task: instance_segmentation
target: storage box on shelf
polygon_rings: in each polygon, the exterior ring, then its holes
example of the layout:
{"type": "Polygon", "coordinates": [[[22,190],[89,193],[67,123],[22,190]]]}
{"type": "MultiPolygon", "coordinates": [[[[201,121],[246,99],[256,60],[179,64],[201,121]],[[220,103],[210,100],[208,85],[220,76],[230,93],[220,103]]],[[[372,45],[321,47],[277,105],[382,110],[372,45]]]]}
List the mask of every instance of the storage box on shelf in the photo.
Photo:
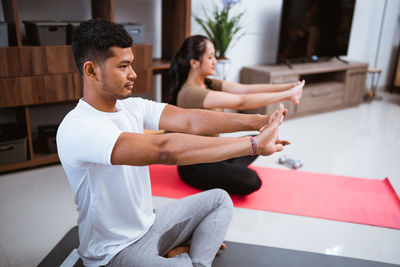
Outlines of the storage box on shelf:
{"type": "Polygon", "coordinates": [[[44,152],[45,153],[57,153],[56,136],[57,130],[59,125],[58,124],[56,125],[43,125],[38,127],[39,143],[40,150],[44,152]]]}
{"type": "Polygon", "coordinates": [[[120,23],[129,34],[132,37],[134,45],[135,44],[139,44],[144,43],[144,25],[141,24],[128,22],[129,23],[120,23]]]}
{"type": "MultiPolygon", "coordinates": [[[[310,114],[328,111],[360,104],[363,100],[368,64],[356,62],[350,62],[347,64],[337,60],[332,60],[325,62],[320,62],[297,64],[293,64],[291,69],[285,65],[263,65],[251,67],[244,67],[241,72],[241,82],[245,84],[264,83],[289,83],[304,79],[306,82],[300,104],[293,106],[292,102],[286,101],[283,102],[288,109],[288,118],[296,117],[310,114]]],[[[265,114],[274,110],[277,108],[277,104],[266,107],[244,111],[246,113],[260,113],[265,114]]]]}
{"type": "Polygon", "coordinates": [[[50,45],[67,45],[67,29],[68,23],[64,22],[52,21],[23,21],[26,30],[27,40],[27,45],[43,45],[41,46],[50,45]]]}
{"type": "Polygon", "coordinates": [[[5,123],[0,125],[0,165],[8,164],[27,160],[27,139],[24,133],[20,128],[17,123],[5,123]]]}
{"type": "Polygon", "coordinates": [[[0,21],[0,47],[7,47],[8,45],[8,36],[7,23],[3,22],[0,21]]]}
{"type": "Polygon", "coordinates": [[[0,144],[0,165],[8,164],[18,162],[25,161],[27,158],[27,138],[23,138],[21,139],[16,139],[8,141],[1,141],[0,144]]]}

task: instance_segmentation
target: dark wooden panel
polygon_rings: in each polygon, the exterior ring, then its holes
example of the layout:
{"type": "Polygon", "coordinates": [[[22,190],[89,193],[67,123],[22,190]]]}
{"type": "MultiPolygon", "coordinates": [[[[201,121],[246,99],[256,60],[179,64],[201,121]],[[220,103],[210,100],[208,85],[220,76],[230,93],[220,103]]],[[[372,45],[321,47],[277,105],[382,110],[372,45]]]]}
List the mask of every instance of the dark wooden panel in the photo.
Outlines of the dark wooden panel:
{"type": "Polygon", "coordinates": [[[138,44],[132,46],[132,51],[135,57],[135,60],[133,66],[134,70],[137,75],[135,82],[134,93],[140,93],[151,92],[153,88],[152,83],[152,45],[148,44],[138,44]]]}
{"type": "Polygon", "coordinates": [[[168,72],[166,72],[166,73],[162,75],[162,102],[167,103],[169,102],[170,93],[171,89],[171,85],[172,83],[171,78],[168,72]]]}
{"type": "Polygon", "coordinates": [[[169,61],[164,60],[157,58],[153,58],[152,61],[153,74],[159,74],[164,72],[162,71],[169,71],[170,65],[171,62],[169,61]]]}
{"type": "Polygon", "coordinates": [[[152,77],[153,79],[152,70],[150,69],[146,70],[139,70],[135,71],[138,77],[135,81],[133,94],[134,93],[148,93],[152,91],[152,77]]]}
{"type": "Polygon", "coordinates": [[[74,93],[73,91],[74,97],[75,99],[79,99],[83,97],[83,84],[82,75],[81,77],[80,73],[74,73],[73,76],[74,88],[74,93]]]}
{"type": "Polygon", "coordinates": [[[91,0],[92,17],[95,18],[104,18],[110,21],[114,21],[114,0],[91,0]]]}
{"type": "Polygon", "coordinates": [[[18,15],[17,1],[15,0],[2,0],[3,8],[4,18],[8,25],[8,33],[9,45],[12,46],[20,46],[22,45],[22,41],[20,31],[20,27],[18,15]]]}
{"type": "Polygon", "coordinates": [[[150,44],[136,44],[132,45],[132,51],[135,58],[134,65],[133,63],[134,69],[141,69],[139,70],[147,69],[152,69],[152,45],[150,44]]]}
{"type": "Polygon", "coordinates": [[[162,58],[165,60],[171,60],[175,52],[179,49],[183,42],[190,34],[190,27],[191,5],[191,0],[163,0],[162,3],[162,58]]]}
{"type": "Polygon", "coordinates": [[[77,72],[72,53],[72,49],[71,46],[45,46],[41,47],[37,46],[38,47],[12,47],[0,48],[0,58],[2,59],[0,62],[0,78],[11,77],[19,77],[36,75],[55,74],[77,72]]]}
{"type": "MultiPolygon", "coordinates": [[[[397,62],[396,73],[395,71],[394,86],[396,87],[400,87],[400,52],[399,53],[397,62]]],[[[400,51],[400,49],[398,50],[400,51]]]]}
{"type": "Polygon", "coordinates": [[[74,93],[74,80],[72,72],[71,74],[46,75],[40,76],[24,77],[0,79],[0,107],[8,107],[25,105],[29,105],[77,100],[74,93]]]}

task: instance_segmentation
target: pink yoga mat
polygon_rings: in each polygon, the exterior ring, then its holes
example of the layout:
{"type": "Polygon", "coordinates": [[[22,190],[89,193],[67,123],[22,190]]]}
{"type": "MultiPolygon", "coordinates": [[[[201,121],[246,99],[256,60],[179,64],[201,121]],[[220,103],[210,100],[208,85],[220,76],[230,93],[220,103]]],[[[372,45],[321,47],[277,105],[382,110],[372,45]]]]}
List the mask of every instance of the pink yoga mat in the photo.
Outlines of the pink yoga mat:
{"type": "MultiPolygon", "coordinates": [[[[307,172],[295,170],[289,170],[251,166],[259,175],[263,181],[261,189],[245,197],[232,195],[232,199],[236,207],[253,209],[298,215],[334,220],[400,229],[400,201],[388,179],[379,180],[358,178],[307,172]]],[[[201,191],[184,183],[179,177],[176,166],[152,165],[150,171],[153,195],[174,198],[181,198],[201,191]]]]}

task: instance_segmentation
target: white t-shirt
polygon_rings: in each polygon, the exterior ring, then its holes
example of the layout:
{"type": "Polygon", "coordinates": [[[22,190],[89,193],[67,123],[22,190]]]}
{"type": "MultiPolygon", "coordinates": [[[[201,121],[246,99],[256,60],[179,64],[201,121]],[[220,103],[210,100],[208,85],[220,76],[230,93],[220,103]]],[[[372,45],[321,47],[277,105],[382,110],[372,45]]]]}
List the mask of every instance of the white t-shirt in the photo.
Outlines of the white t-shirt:
{"type": "Polygon", "coordinates": [[[57,134],[57,146],[60,159],[74,193],[74,198],[79,214],[78,220],[80,245],[78,251],[86,266],[93,266],[106,265],[117,253],[143,236],[153,224],[154,218],[149,171],[147,166],[111,165],[111,153],[119,135],[123,132],[143,133],[144,129],[158,130],[159,122],[165,104],[139,98],[129,98],[116,102],[116,113],[100,112],[81,99],[75,108],[68,113],[60,125],[57,134]]]}

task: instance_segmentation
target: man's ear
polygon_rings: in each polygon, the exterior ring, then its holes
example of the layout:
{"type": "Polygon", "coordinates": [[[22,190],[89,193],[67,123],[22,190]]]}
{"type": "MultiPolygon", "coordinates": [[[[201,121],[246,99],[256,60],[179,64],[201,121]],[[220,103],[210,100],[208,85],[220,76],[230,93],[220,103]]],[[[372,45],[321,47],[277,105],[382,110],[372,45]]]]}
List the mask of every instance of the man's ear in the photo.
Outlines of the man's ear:
{"type": "Polygon", "coordinates": [[[200,61],[199,60],[191,59],[190,60],[190,66],[193,68],[198,68],[200,65],[200,61]]]}
{"type": "Polygon", "coordinates": [[[89,78],[93,79],[98,80],[98,65],[96,64],[92,61],[86,61],[83,66],[83,71],[84,75],[88,77],[89,78]]]}

